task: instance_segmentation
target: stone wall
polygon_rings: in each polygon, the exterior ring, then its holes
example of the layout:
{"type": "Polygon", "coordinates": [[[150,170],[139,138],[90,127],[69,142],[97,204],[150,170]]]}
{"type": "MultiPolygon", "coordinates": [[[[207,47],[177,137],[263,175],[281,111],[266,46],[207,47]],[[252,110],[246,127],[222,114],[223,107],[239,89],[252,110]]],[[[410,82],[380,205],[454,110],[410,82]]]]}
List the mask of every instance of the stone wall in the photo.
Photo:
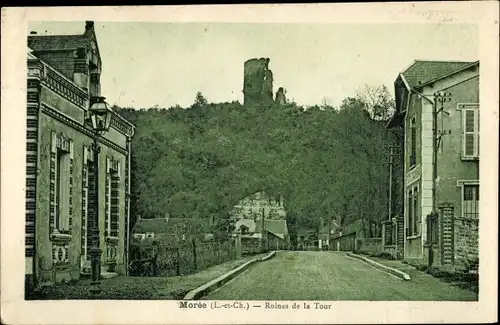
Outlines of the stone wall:
{"type": "Polygon", "coordinates": [[[259,253],[262,251],[261,240],[260,238],[250,238],[242,237],[241,240],[242,253],[245,255],[259,253]]]}
{"type": "Polygon", "coordinates": [[[457,267],[465,270],[474,269],[478,267],[479,256],[478,245],[479,238],[478,233],[478,220],[472,220],[460,219],[455,221],[455,235],[456,239],[455,262],[457,267]]]}
{"type": "Polygon", "coordinates": [[[382,238],[357,238],[356,241],[356,252],[357,252],[374,255],[378,255],[382,253],[383,251],[382,238]]]}

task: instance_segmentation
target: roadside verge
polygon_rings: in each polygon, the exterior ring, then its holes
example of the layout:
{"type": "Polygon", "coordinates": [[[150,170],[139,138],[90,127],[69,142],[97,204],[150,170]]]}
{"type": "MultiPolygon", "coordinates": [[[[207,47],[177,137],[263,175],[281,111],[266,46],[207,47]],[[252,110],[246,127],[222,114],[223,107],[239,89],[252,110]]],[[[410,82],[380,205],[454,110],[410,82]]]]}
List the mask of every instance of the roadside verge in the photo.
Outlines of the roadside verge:
{"type": "Polygon", "coordinates": [[[251,260],[221,276],[195,289],[190,291],[184,296],[183,300],[195,300],[200,298],[206,295],[216,289],[220,287],[247,269],[252,265],[258,262],[265,261],[275,256],[276,252],[274,251],[264,257],[256,259],[251,260]]]}
{"type": "Polygon", "coordinates": [[[358,259],[376,268],[386,272],[403,279],[403,280],[407,281],[411,280],[411,277],[406,273],[400,270],[381,264],[370,259],[366,257],[358,255],[353,253],[347,252],[346,255],[350,257],[358,259]]]}

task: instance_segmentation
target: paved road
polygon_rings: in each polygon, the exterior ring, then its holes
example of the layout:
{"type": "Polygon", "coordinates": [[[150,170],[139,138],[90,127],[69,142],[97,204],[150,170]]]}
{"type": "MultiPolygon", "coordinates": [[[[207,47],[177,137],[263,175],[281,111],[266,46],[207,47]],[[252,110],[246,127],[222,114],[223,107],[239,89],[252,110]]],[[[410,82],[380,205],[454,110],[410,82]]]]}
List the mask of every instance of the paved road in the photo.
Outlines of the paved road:
{"type": "Polygon", "coordinates": [[[349,258],[342,253],[332,252],[279,252],[275,257],[267,261],[256,264],[224,286],[208,295],[203,299],[212,300],[418,300],[467,300],[472,301],[477,300],[477,296],[472,292],[460,289],[438,280],[424,273],[411,281],[405,281],[378,270],[358,260],[349,258]]]}

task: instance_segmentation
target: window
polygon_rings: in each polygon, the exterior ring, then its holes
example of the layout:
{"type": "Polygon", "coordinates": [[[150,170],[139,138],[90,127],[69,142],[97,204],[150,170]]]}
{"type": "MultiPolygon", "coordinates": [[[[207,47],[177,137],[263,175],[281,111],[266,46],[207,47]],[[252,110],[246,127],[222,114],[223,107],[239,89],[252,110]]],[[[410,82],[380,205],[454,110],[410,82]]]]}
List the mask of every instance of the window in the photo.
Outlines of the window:
{"type": "Polygon", "coordinates": [[[462,145],[462,154],[463,158],[479,158],[479,104],[460,104],[458,108],[462,110],[462,121],[463,125],[462,130],[463,134],[462,145]]]}
{"type": "Polygon", "coordinates": [[[111,158],[107,158],[107,163],[106,184],[105,182],[106,190],[105,194],[106,210],[106,236],[115,238],[119,237],[119,211],[120,193],[119,189],[120,179],[119,173],[120,167],[120,162],[111,158]]]}
{"type": "Polygon", "coordinates": [[[419,204],[419,190],[417,185],[408,191],[408,204],[407,202],[408,210],[408,236],[415,236],[420,234],[420,226],[421,222],[419,204]]]}
{"type": "Polygon", "coordinates": [[[85,255],[87,259],[90,259],[90,251],[94,239],[93,238],[92,230],[94,226],[94,216],[96,211],[97,205],[95,201],[95,172],[93,158],[93,150],[87,149],[86,160],[86,182],[87,188],[84,194],[85,196],[86,207],[86,212],[82,215],[87,217],[85,223],[86,231],[86,240],[85,238],[86,251],[85,255]]]}
{"type": "Polygon", "coordinates": [[[469,185],[465,184],[463,187],[462,210],[462,214],[464,218],[471,219],[477,219],[479,215],[479,185],[469,185]]]}
{"type": "Polygon", "coordinates": [[[246,225],[241,225],[240,228],[241,234],[243,235],[247,233],[249,229],[246,225]]]}
{"type": "Polygon", "coordinates": [[[413,191],[411,190],[409,190],[408,195],[408,200],[407,205],[408,209],[408,215],[407,219],[408,223],[407,222],[408,236],[414,235],[413,234],[413,191]]]}
{"type": "Polygon", "coordinates": [[[419,192],[418,187],[415,187],[413,193],[413,201],[414,209],[413,207],[414,219],[414,235],[416,235],[420,234],[420,228],[421,222],[419,204],[419,192]]]}
{"type": "Polygon", "coordinates": [[[417,155],[416,151],[416,139],[417,135],[416,128],[416,121],[414,117],[411,121],[411,125],[410,127],[411,131],[410,138],[411,143],[410,144],[410,167],[412,167],[416,165],[416,159],[417,155]]]}
{"type": "Polygon", "coordinates": [[[89,150],[85,145],[83,148],[82,173],[82,201],[81,224],[81,255],[85,261],[89,259],[89,254],[88,249],[91,238],[87,237],[90,229],[88,226],[89,208],[89,169],[93,162],[89,161],[89,150]]]}
{"type": "Polygon", "coordinates": [[[55,214],[55,229],[62,230],[67,229],[65,217],[65,213],[64,202],[65,204],[64,196],[66,195],[67,191],[62,180],[65,175],[64,165],[65,159],[65,153],[60,150],[57,150],[56,159],[56,168],[55,201],[55,207],[56,205],[55,214]]]}
{"type": "Polygon", "coordinates": [[[51,204],[50,219],[50,223],[51,233],[60,234],[69,234],[71,230],[72,216],[73,172],[73,143],[71,140],[64,138],[62,134],[57,134],[52,132],[52,141],[50,163],[51,170],[50,173],[50,200],[51,204]]]}

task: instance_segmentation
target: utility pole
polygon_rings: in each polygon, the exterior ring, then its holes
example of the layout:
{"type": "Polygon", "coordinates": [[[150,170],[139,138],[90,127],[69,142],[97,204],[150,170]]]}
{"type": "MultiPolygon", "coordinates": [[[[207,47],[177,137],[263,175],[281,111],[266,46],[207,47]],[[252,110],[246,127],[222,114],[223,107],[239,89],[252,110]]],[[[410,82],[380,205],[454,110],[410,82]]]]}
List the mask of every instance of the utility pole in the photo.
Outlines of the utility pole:
{"type": "Polygon", "coordinates": [[[448,115],[450,114],[444,110],[444,103],[450,101],[452,94],[444,92],[444,93],[434,93],[433,116],[433,155],[432,200],[432,210],[431,214],[427,218],[427,229],[429,230],[427,234],[428,252],[428,270],[430,270],[433,264],[433,258],[434,260],[432,245],[432,240],[430,236],[432,232],[431,225],[431,219],[436,212],[437,214],[437,200],[436,196],[437,184],[437,166],[438,160],[437,158],[441,140],[442,136],[449,133],[444,132],[444,130],[440,130],[439,133],[437,129],[438,124],[437,122],[438,114],[442,112],[448,115]],[[438,111],[438,103],[440,103],[440,107],[438,111]]]}
{"type": "Polygon", "coordinates": [[[398,145],[389,145],[385,147],[389,149],[389,161],[383,163],[389,165],[389,185],[388,198],[389,202],[388,207],[388,219],[391,220],[392,218],[393,210],[392,212],[393,205],[392,201],[393,191],[393,167],[395,163],[394,159],[395,157],[399,157],[399,152],[395,152],[394,149],[398,149],[398,145]]]}
{"type": "Polygon", "coordinates": [[[395,218],[393,218],[393,167],[395,163],[394,158],[399,156],[399,151],[393,150],[400,148],[396,145],[389,145],[389,162],[384,163],[389,165],[389,189],[388,198],[389,202],[388,207],[388,214],[389,212],[388,218],[392,225],[393,229],[391,236],[393,235],[396,254],[397,258],[398,246],[398,220],[395,218]]]}
{"type": "Polygon", "coordinates": [[[441,139],[443,135],[448,134],[442,130],[438,132],[437,127],[438,124],[437,121],[438,114],[442,112],[448,115],[450,114],[444,110],[444,103],[451,100],[452,93],[434,93],[433,118],[433,188],[433,192],[432,211],[435,212],[437,207],[436,198],[437,176],[437,157],[441,139]],[[440,109],[437,108],[439,102],[440,104],[440,109]]]}

